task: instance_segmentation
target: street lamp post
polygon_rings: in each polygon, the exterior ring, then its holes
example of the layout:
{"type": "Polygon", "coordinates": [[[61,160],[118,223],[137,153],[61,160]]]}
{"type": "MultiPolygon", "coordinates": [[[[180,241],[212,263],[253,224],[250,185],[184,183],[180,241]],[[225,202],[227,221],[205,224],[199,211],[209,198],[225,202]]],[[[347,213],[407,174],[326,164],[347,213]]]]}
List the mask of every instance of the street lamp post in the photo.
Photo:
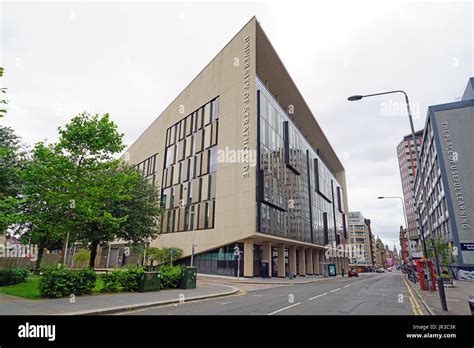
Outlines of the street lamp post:
{"type": "MultiPolygon", "coordinates": [[[[413,143],[415,150],[416,160],[419,176],[420,174],[420,185],[422,189],[422,197],[426,215],[427,219],[427,227],[429,232],[433,233],[431,226],[431,219],[427,202],[427,195],[426,188],[424,184],[424,174],[421,165],[421,160],[418,149],[413,122],[409,101],[407,94],[402,90],[395,90],[391,91],[365,95],[353,95],[348,98],[349,101],[357,101],[363,98],[368,97],[384,95],[389,94],[400,93],[404,94],[409,119],[413,143]]],[[[440,277],[440,269],[439,265],[437,261],[437,254],[435,244],[434,246],[433,236],[431,236],[433,250],[435,257],[434,259],[438,274],[437,277],[437,284],[438,284],[440,300],[443,311],[447,311],[447,304],[444,287],[443,283],[440,277]]],[[[422,221],[420,221],[420,225],[422,225],[422,221]]]]}

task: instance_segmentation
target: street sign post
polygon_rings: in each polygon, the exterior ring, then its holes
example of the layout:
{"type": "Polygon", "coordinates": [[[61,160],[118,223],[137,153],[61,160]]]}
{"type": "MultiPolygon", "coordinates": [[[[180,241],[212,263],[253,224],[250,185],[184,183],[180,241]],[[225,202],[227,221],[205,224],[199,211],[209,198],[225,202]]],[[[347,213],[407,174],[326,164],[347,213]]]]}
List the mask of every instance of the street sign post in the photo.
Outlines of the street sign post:
{"type": "Polygon", "coordinates": [[[237,270],[237,280],[239,280],[240,274],[240,266],[241,252],[238,246],[239,245],[235,245],[234,250],[234,256],[235,258],[236,256],[238,265],[237,270]]]}
{"type": "Polygon", "coordinates": [[[171,264],[172,267],[173,256],[174,252],[174,249],[170,249],[171,264]]]}
{"type": "Polygon", "coordinates": [[[194,259],[195,247],[194,242],[192,245],[191,260],[191,267],[195,266],[193,264],[194,259]]]}

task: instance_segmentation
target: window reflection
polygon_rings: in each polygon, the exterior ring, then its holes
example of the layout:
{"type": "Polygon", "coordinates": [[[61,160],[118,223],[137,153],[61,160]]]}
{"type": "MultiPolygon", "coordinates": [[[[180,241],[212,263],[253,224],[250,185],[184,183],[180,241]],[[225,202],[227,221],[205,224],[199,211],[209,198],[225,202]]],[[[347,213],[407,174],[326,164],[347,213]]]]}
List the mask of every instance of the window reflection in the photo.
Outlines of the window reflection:
{"type": "MultiPolygon", "coordinates": [[[[334,176],[316,152],[309,144],[265,86],[257,79],[257,87],[259,96],[260,156],[259,162],[262,187],[260,200],[260,231],[289,238],[323,245],[336,239],[336,234],[340,235],[344,230],[344,210],[342,205],[334,206],[338,193],[335,187],[340,187],[334,176]]],[[[343,195],[341,190],[338,195],[343,195]]]]}
{"type": "MultiPolygon", "coordinates": [[[[165,142],[166,146],[165,157],[162,179],[162,199],[165,210],[162,221],[162,233],[168,233],[182,231],[188,231],[214,227],[214,216],[216,188],[217,149],[219,108],[219,98],[214,99],[167,129],[165,142]]],[[[154,167],[157,159],[152,159],[149,165],[143,165],[137,168],[153,175],[149,178],[154,180],[154,167]]]]}

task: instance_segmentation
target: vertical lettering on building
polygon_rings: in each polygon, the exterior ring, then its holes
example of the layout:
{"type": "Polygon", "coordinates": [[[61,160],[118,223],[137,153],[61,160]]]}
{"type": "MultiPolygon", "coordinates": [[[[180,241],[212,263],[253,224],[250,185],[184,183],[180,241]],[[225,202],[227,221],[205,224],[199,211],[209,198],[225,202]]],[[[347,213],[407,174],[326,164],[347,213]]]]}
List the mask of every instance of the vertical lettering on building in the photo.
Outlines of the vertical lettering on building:
{"type": "Polygon", "coordinates": [[[244,39],[243,66],[243,102],[242,125],[242,131],[243,139],[242,143],[243,157],[243,171],[242,176],[245,178],[249,177],[249,113],[250,77],[250,37],[246,36],[244,39]]]}
{"type": "Polygon", "coordinates": [[[459,162],[458,154],[454,147],[452,140],[451,134],[448,126],[448,122],[446,121],[442,123],[442,130],[445,148],[448,155],[449,166],[450,172],[450,178],[455,192],[455,200],[457,208],[457,213],[460,219],[462,229],[469,229],[470,225],[468,219],[468,215],[466,209],[464,197],[462,189],[462,183],[458,166],[458,160],[459,162]]]}

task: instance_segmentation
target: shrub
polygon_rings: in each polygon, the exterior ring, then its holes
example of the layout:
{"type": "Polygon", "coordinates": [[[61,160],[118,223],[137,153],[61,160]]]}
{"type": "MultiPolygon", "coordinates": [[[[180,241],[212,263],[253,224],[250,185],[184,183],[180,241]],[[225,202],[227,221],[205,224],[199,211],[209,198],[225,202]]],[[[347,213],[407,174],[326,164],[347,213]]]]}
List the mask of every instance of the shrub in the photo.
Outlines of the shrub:
{"type": "Polygon", "coordinates": [[[159,269],[161,281],[160,282],[160,288],[162,289],[175,288],[179,287],[181,278],[182,270],[182,265],[170,266],[163,265],[159,269]]]}
{"type": "Polygon", "coordinates": [[[17,284],[22,282],[26,280],[31,272],[28,269],[24,268],[13,268],[9,269],[3,268],[5,269],[0,269],[0,286],[17,284]]]}
{"type": "Polygon", "coordinates": [[[143,268],[139,267],[130,267],[126,269],[118,269],[108,273],[101,274],[101,278],[103,283],[102,291],[107,292],[118,292],[122,291],[129,292],[137,291],[139,286],[140,276],[144,272],[143,268]]]}
{"type": "Polygon", "coordinates": [[[94,271],[90,269],[81,269],[49,268],[44,271],[41,278],[39,286],[41,295],[43,297],[57,298],[71,295],[72,294],[79,295],[86,294],[90,294],[95,285],[96,275],[94,271]]]}

